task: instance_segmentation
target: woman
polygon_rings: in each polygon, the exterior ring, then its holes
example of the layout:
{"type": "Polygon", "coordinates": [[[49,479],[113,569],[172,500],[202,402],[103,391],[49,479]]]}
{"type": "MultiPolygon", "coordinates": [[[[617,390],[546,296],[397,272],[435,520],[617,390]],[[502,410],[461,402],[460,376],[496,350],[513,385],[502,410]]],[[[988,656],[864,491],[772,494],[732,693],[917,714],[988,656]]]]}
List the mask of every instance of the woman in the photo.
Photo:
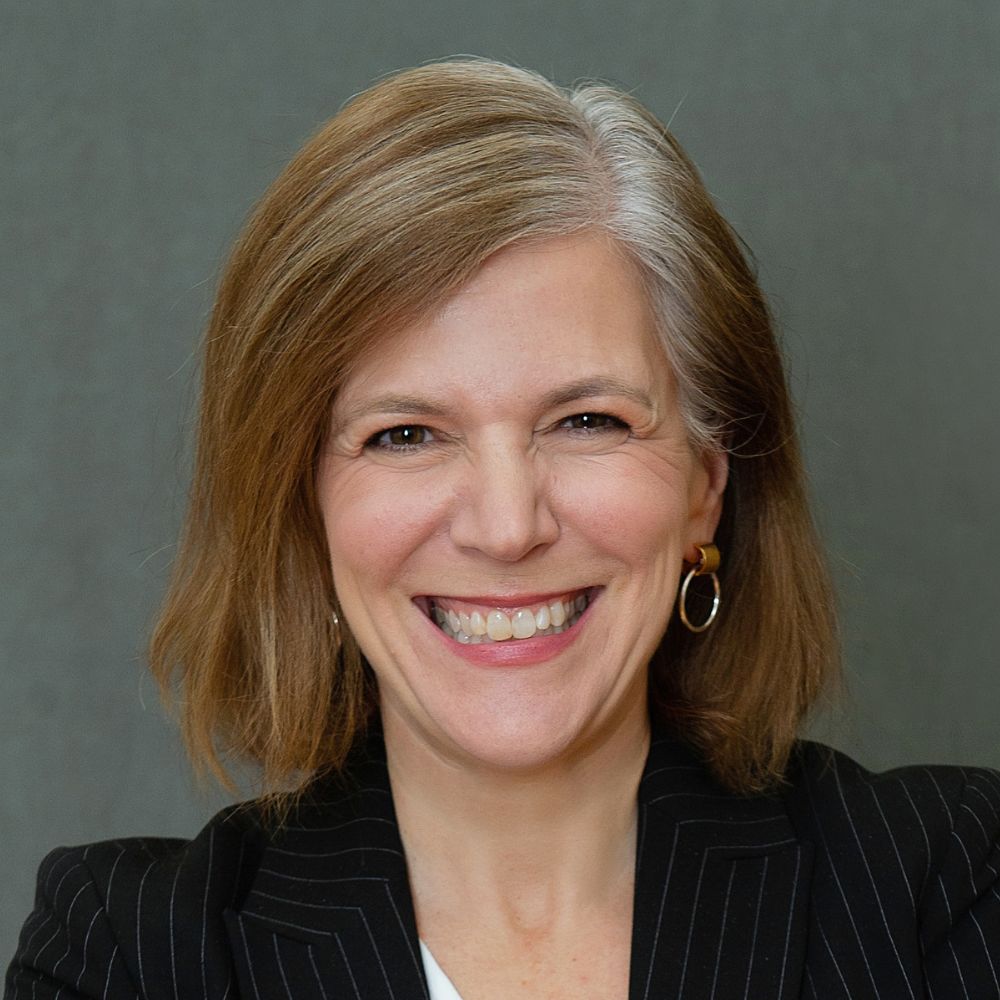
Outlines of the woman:
{"type": "Polygon", "coordinates": [[[184,727],[195,758],[222,773],[226,757],[258,762],[266,796],[218,816],[193,841],[125,841],[54,852],[41,867],[37,905],[8,975],[8,996],[484,998],[505,997],[1000,997],[1000,777],[986,770],[910,769],[874,776],[839,754],[795,739],[804,714],[836,672],[832,604],[808,513],[785,379],[764,300],[735,240],[672,136],[634,100],[604,85],[564,91],[527,71],[477,59],[433,64],[389,78],[355,98],[300,152],[264,198],[232,256],[208,334],[198,464],[185,543],[151,654],[164,686],[179,676],[184,727]]]}

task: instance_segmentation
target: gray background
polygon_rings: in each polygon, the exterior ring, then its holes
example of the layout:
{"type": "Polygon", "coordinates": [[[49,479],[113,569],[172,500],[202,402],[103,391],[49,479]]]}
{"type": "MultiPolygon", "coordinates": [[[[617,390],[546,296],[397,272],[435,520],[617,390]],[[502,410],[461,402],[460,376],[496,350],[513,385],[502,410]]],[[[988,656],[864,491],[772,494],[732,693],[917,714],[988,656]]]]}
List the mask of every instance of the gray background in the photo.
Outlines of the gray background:
{"type": "Polygon", "coordinates": [[[721,207],[754,249],[787,342],[819,516],[841,596],[851,698],[812,729],[876,767],[924,759],[999,764],[1000,535],[995,524],[1000,468],[995,394],[1000,381],[1000,7],[995,0],[910,0],[904,3],[713,0],[630,2],[621,13],[597,2],[309,2],[169,3],[35,0],[0,12],[2,200],[2,535],[0,547],[0,965],[30,905],[34,869],[53,845],[135,833],[191,835],[223,798],[196,791],[142,662],[143,637],[164,582],[183,502],[196,377],[194,353],[222,258],[251,204],[304,138],[349,96],[389,70],[460,52],[488,55],[534,67],[564,83],[595,74],[626,85],[673,126],[700,166],[721,207]]]}

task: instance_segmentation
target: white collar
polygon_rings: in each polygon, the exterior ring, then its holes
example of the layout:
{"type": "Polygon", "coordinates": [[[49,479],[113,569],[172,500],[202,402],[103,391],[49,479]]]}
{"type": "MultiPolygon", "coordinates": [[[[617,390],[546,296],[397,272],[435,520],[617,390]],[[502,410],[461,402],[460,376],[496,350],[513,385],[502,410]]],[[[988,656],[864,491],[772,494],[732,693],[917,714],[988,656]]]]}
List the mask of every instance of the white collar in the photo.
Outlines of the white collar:
{"type": "Polygon", "coordinates": [[[421,955],[428,985],[430,1000],[463,1000],[454,985],[441,968],[422,938],[419,942],[421,955]]]}

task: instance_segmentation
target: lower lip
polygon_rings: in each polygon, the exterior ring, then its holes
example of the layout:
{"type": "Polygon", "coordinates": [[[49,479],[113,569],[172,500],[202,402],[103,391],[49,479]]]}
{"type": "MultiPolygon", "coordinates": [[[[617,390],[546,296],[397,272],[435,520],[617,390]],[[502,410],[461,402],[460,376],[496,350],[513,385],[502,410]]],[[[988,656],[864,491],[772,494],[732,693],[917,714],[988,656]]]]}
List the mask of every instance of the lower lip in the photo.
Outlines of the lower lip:
{"type": "Polygon", "coordinates": [[[589,616],[596,599],[592,599],[577,621],[567,630],[553,635],[475,644],[461,643],[447,635],[429,619],[425,617],[428,625],[452,653],[469,662],[477,665],[491,667],[524,667],[542,663],[554,658],[574,643],[589,616]]]}

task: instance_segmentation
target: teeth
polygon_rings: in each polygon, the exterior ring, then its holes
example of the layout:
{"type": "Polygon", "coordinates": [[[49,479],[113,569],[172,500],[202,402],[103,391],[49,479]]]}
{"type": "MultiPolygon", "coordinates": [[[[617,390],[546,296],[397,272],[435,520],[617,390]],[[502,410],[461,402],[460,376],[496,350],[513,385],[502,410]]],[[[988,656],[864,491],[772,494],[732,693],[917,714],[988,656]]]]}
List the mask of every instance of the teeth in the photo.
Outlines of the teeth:
{"type": "Polygon", "coordinates": [[[469,612],[440,607],[432,601],[430,610],[432,618],[444,632],[464,644],[526,639],[536,635],[553,635],[561,633],[573,625],[590,603],[585,592],[576,596],[540,605],[537,609],[521,608],[509,613],[496,609],[484,613],[478,610],[469,612]]]}
{"type": "Polygon", "coordinates": [[[535,634],[537,629],[537,625],[535,615],[529,610],[523,609],[519,609],[514,615],[511,620],[511,627],[514,638],[521,639],[529,638],[535,634]]]}
{"type": "Polygon", "coordinates": [[[513,633],[510,620],[504,612],[497,610],[489,612],[487,619],[487,633],[490,638],[495,641],[500,641],[508,639],[512,637],[513,633]]]}

